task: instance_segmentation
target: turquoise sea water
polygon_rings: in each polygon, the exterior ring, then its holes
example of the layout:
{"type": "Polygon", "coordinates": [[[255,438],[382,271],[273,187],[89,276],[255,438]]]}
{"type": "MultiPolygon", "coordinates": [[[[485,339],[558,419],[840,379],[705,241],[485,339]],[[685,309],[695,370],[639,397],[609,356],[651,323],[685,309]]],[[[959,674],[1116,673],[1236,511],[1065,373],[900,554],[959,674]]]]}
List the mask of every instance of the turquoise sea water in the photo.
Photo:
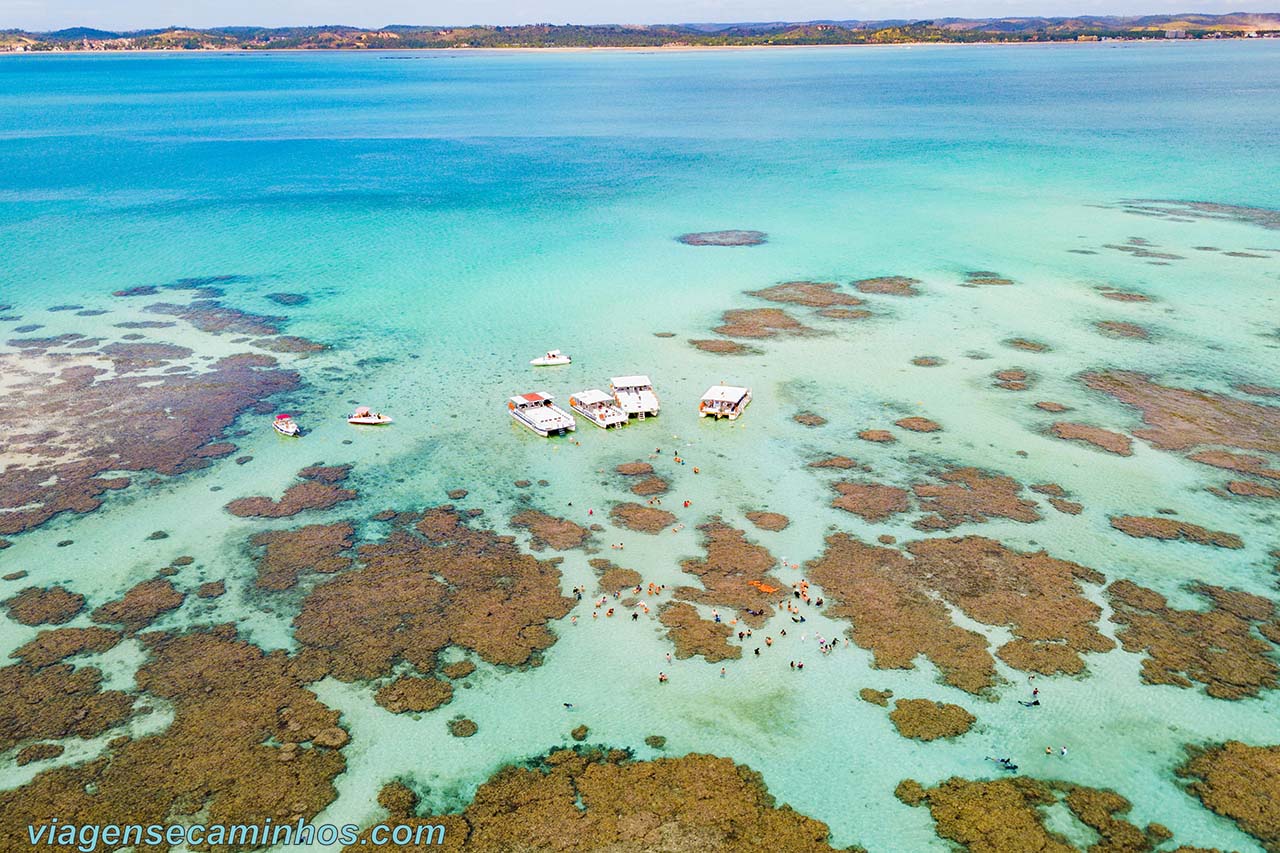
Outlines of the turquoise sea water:
{"type": "MultiPolygon", "coordinates": [[[[1133,411],[1087,393],[1074,376],[1096,366],[1144,370],[1171,384],[1227,391],[1234,382],[1276,385],[1280,367],[1280,232],[1228,221],[1146,219],[1119,209],[1121,199],[1181,199],[1280,208],[1280,43],[813,49],[705,52],[484,53],[47,57],[0,58],[0,300],[46,332],[109,330],[139,310],[110,291],[193,276],[241,274],[225,300],[240,309],[291,317],[289,331],[335,345],[297,364],[307,384],[287,401],[313,430],[303,442],[283,443],[251,415],[241,449],[255,458],[115,494],[97,514],[62,518],[17,539],[0,560],[41,586],[62,582],[100,604],[180,554],[197,554],[202,579],[227,579],[229,595],[164,617],[159,627],[231,619],[264,648],[289,648],[298,595],[256,594],[247,539],[256,530],[435,504],[459,486],[498,531],[523,501],[586,524],[626,494],[611,467],[677,447],[701,473],[660,463],[685,530],[653,537],[609,528],[600,542],[625,542],[624,563],[656,582],[685,583],[678,560],[701,554],[695,524],[717,513],[793,564],[816,557],[829,530],[918,539],[908,520],[871,525],[830,507],[829,476],[804,466],[831,452],[852,455],[898,483],[945,463],[992,467],[1025,483],[1058,482],[1086,507],[1084,514],[959,528],[1137,580],[1184,606],[1203,606],[1181,587],[1196,578],[1276,598],[1277,502],[1224,500],[1204,490],[1228,478],[1139,442],[1129,459],[1049,438],[1035,399],[1072,404],[1072,418],[1125,432],[1139,426],[1133,411]],[[805,319],[832,335],[761,342],[762,356],[722,357],[693,351],[726,308],[759,306],[741,292],[795,279],[842,282],[889,273],[921,278],[921,298],[867,297],[876,318],[855,323],[805,319]],[[652,374],[666,406],[658,419],[607,434],[581,425],[574,443],[536,439],[505,417],[505,397],[543,388],[561,397],[633,371],[652,374]],[[234,496],[280,493],[301,466],[352,462],[359,503],[280,522],[233,518],[221,509],[234,496]],[[1160,509],[1245,538],[1239,552],[1121,537],[1107,516],[1160,509]],[[700,391],[720,380],[752,385],[756,400],[736,425],[700,423],[693,408],[700,391]],[[937,419],[945,431],[879,447],[853,437],[911,413],[937,419]],[[759,228],[770,242],[754,248],[692,248],[672,239],[685,231],[759,228]],[[337,415],[353,401],[376,404],[399,418],[394,428],[355,434],[337,415]],[[1184,258],[1161,266],[1105,247],[1135,236],[1184,258]],[[1113,318],[1147,325],[1152,342],[1102,338],[1091,324],[1113,318]],[[993,389],[990,373],[1014,366],[1038,374],[1032,392],[993,389]],[[793,519],[783,533],[756,532],[741,514],[766,507],[793,519]],[[573,353],[572,367],[537,373],[526,362],[550,346],[573,353]],[[1016,287],[960,288],[966,270],[992,270],[1016,280],[1016,287]],[[1158,301],[1131,305],[1101,299],[1097,284],[1144,291],[1158,301]],[[306,291],[310,304],[285,310],[263,298],[273,291],[306,291]],[[1001,345],[1012,336],[1048,342],[1052,352],[1031,355],[1001,345]],[[67,301],[112,312],[97,318],[43,311],[67,301]],[[814,431],[790,421],[803,408],[831,420],[814,431]],[[1248,258],[1193,250],[1204,244],[1263,256],[1248,258]],[[919,354],[947,360],[933,370],[910,366],[919,354]],[[549,487],[518,490],[516,479],[549,480],[549,487]]],[[[315,687],[352,733],[338,799],[321,817],[365,823],[376,818],[375,791],[390,778],[411,778],[431,805],[458,806],[494,769],[564,742],[573,725],[588,723],[592,741],[637,749],[649,733],[667,736],[666,755],[705,750],[755,767],[780,801],[830,824],[835,842],[883,850],[943,849],[927,812],[894,800],[897,781],[992,776],[985,754],[1013,754],[1028,774],[1115,789],[1134,802],[1133,822],[1162,821],[1183,844],[1257,851],[1257,844],[1183,792],[1172,776],[1185,744],[1230,738],[1275,743],[1277,696],[1233,702],[1139,681],[1140,655],[1090,655],[1088,675],[1041,680],[1047,707],[1026,713],[1023,676],[1009,669],[993,703],[939,684],[932,665],[882,672],[856,646],[823,658],[811,641],[847,627],[821,616],[759,661],[665,663],[669,645],[655,622],[589,621],[559,623],[543,666],[523,673],[484,668],[435,713],[393,716],[374,704],[372,687],[325,681],[315,687]],[[979,717],[974,731],[953,742],[908,742],[856,690],[868,686],[965,705],[979,717]],[[450,738],[443,721],[462,713],[479,723],[475,738],[450,738]],[[1044,758],[1043,744],[1069,744],[1070,760],[1044,758]],[[799,679],[786,666],[798,656],[809,664],[799,679]]],[[[140,652],[127,645],[108,654],[107,673],[127,686],[140,652]]],[[[585,554],[567,553],[564,587],[595,583],[585,554]]],[[[20,785],[41,768],[1,757],[0,786],[20,785]]],[[[0,619],[0,651],[15,648],[36,632],[0,619]]],[[[74,747],[59,761],[83,760],[106,738],[74,747]]]]}

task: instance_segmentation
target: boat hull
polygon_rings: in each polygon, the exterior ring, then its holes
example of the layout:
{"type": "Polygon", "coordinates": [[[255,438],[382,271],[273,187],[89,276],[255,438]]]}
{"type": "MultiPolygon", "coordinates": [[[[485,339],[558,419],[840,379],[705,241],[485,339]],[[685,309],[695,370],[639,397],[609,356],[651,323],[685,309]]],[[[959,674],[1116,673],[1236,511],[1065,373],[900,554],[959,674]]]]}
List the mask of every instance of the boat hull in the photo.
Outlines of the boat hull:
{"type": "Polygon", "coordinates": [[[594,413],[582,407],[574,406],[570,406],[574,411],[583,417],[587,419],[587,421],[600,428],[607,429],[624,426],[630,421],[626,414],[619,411],[611,414],[607,414],[602,417],[597,417],[597,413],[594,413]]]}
{"type": "Polygon", "coordinates": [[[715,420],[726,419],[731,420],[737,420],[743,413],[752,400],[751,395],[747,394],[740,404],[735,410],[729,411],[719,411],[712,409],[707,409],[700,406],[699,411],[700,417],[709,417],[715,420]]]}
{"type": "Polygon", "coordinates": [[[563,426],[558,426],[551,429],[545,428],[522,416],[518,409],[509,411],[512,418],[519,424],[527,428],[542,437],[549,437],[553,434],[563,434],[576,431],[576,423],[573,423],[570,417],[570,423],[563,426]]]}
{"type": "Polygon", "coordinates": [[[393,419],[389,417],[380,418],[366,418],[354,417],[346,419],[348,423],[354,425],[382,426],[392,423],[393,419]]]}

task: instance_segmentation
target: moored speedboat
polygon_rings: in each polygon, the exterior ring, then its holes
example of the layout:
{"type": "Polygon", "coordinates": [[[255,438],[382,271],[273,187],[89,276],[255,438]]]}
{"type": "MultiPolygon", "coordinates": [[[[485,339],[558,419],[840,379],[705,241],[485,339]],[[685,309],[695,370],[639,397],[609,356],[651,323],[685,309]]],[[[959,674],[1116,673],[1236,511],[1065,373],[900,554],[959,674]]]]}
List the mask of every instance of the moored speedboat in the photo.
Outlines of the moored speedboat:
{"type": "Polygon", "coordinates": [[[348,423],[355,425],[385,425],[393,422],[394,419],[379,412],[372,412],[368,406],[359,406],[347,419],[348,423]]]}
{"type": "Polygon", "coordinates": [[[534,366],[549,366],[566,365],[571,363],[571,358],[560,350],[548,350],[544,355],[531,360],[530,364],[534,366]]]}
{"type": "Polygon", "coordinates": [[[699,411],[700,417],[711,417],[715,419],[726,418],[730,420],[735,420],[740,416],[752,399],[750,388],[737,386],[715,385],[708,389],[704,394],[699,404],[699,411]]]}
{"type": "Polygon", "coordinates": [[[644,375],[628,376],[611,378],[610,389],[619,408],[629,416],[635,415],[642,419],[647,416],[659,414],[660,403],[648,376],[644,375]]]}
{"type": "Polygon", "coordinates": [[[552,434],[562,434],[576,430],[576,423],[573,417],[554,404],[553,398],[545,392],[535,392],[509,398],[508,408],[512,418],[541,436],[546,437],[552,434]]]}
{"type": "Polygon", "coordinates": [[[572,394],[569,402],[572,409],[595,425],[605,429],[626,424],[630,418],[617,406],[613,397],[597,389],[589,389],[572,394]]]}
{"type": "Polygon", "coordinates": [[[301,435],[301,429],[289,414],[277,414],[273,422],[273,428],[279,433],[285,436],[292,437],[297,437],[301,435]]]}

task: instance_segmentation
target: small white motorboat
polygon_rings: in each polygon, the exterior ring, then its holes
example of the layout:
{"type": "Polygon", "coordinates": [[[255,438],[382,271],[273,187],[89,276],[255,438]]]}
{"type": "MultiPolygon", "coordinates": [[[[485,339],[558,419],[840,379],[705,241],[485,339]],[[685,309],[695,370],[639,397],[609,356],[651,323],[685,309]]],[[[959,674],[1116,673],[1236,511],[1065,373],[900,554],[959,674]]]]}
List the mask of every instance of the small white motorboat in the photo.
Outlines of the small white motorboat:
{"type": "Polygon", "coordinates": [[[659,413],[660,403],[649,377],[644,375],[635,375],[611,378],[610,389],[619,408],[630,417],[634,415],[641,419],[659,413]]]}
{"type": "Polygon", "coordinates": [[[385,425],[393,422],[394,419],[379,412],[372,412],[368,406],[359,406],[347,419],[347,423],[355,425],[385,425]]]}
{"type": "Polygon", "coordinates": [[[531,360],[530,364],[534,366],[551,366],[566,365],[571,363],[571,358],[560,350],[557,349],[548,351],[542,356],[531,360]]]}
{"type": "Polygon", "coordinates": [[[282,435],[290,437],[297,437],[301,435],[301,430],[290,414],[277,414],[272,425],[275,430],[282,435]]]}
{"type": "Polygon", "coordinates": [[[726,418],[730,420],[736,420],[743,412],[752,399],[751,390],[745,387],[720,385],[715,385],[708,389],[704,394],[699,404],[699,411],[700,417],[711,417],[715,419],[726,418]]]}
{"type": "Polygon", "coordinates": [[[546,437],[552,434],[562,434],[576,430],[576,423],[573,417],[554,404],[553,398],[545,392],[535,392],[509,398],[508,408],[512,418],[541,436],[546,437]]]}
{"type": "Polygon", "coordinates": [[[613,397],[597,389],[589,389],[572,394],[569,401],[571,408],[597,426],[606,429],[627,424],[629,420],[628,415],[618,407],[613,397]]]}

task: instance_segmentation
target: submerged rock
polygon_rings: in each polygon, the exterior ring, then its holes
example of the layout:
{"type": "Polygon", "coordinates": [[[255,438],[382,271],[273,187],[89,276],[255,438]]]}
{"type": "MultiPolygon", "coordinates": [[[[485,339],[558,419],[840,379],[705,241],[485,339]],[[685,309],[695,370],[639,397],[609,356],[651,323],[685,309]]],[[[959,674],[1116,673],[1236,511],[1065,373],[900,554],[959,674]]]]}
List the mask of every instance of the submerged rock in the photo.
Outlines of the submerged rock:
{"type": "MultiPolygon", "coordinates": [[[[757,773],[726,758],[697,754],[646,761],[633,760],[626,750],[601,751],[579,748],[554,751],[529,766],[507,766],[483,783],[462,813],[417,817],[402,805],[391,817],[414,829],[441,826],[449,849],[470,853],[529,850],[587,853],[591,851],[731,851],[745,853],[834,853],[827,826],[784,806],[778,807],[757,773]]],[[[425,844],[384,845],[385,853],[405,853],[425,849],[425,844]]],[[[343,853],[355,853],[367,849],[368,833],[343,853]]],[[[386,797],[390,804],[402,804],[408,797],[386,797]]]]}
{"type": "Polygon", "coordinates": [[[1189,758],[1177,771],[1180,776],[1190,779],[1188,791],[1215,813],[1231,819],[1245,832],[1257,839],[1267,851],[1280,850],[1280,801],[1275,796],[1276,780],[1280,778],[1280,745],[1253,746],[1235,740],[1203,748],[1188,748],[1189,758]]]}
{"type": "Polygon", "coordinates": [[[767,241],[767,235],[763,232],[751,230],[727,230],[708,232],[693,232],[684,234],[677,238],[679,242],[691,246],[750,246],[761,245],[767,241]]]}
{"type": "Polygon", "coordinates": [[[942,738],[954,738],[967,733],[977,719],[961,706],[924,699],[898,699],[888,716],[901,736],[924,741],[930,741],[942,738]]]}

